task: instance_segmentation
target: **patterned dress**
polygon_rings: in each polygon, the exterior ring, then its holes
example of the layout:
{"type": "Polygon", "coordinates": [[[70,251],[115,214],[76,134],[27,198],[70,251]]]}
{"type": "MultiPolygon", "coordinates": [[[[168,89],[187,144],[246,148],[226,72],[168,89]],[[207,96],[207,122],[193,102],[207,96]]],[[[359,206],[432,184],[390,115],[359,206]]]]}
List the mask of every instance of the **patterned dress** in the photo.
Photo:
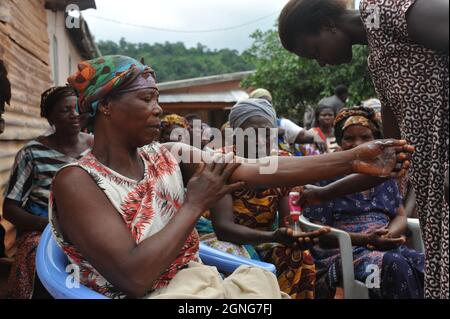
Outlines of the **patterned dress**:
{"type": "MultiPolygon", "coordinates": [[[[314,262],[309,251],[305,251],[289,248],[276,243],[267,243],[254,246],[246,245],[238,245],[226,242],[219,241],[213,232],[206,234],[202,234],[201,239],[204,243],[215,248],[249,258],[264,260],[275,265],[277,270],[278,283],[282,291],[294,299],[314,299],[315,275],[315,267],[314,262]]],[[[272,231],[278,223],[278,208],[281,200],[285,197],[289,195],[290,188],[270,188],[272,189],[252,190],[246,189],[238,190],[232,193],[234,216],[234,223],[262,231],[272,231]]],[[[291,156],[287,151],[278,151],[279,156],[291,156]]],[[[214,231],[211,227],[209,231],[214,231]]],[[[203,220],[202,225],[206,224],[203,220]]]]}
{"type": "MultiPolygon", "coordinates": [[[[360,193],[345,196],[320,205],[305,207],[303,212],[305,216],[321,224],[353,233],[367,233],[374,230],[387,227],[391,219],[395,217],[397,210],[401,204],[402,200],[395,181],[390,180],[370,190],[368,194],[360,193]]],[[[424,262],[424,254],[411,250],[404,246],[387,251],[370,250],[365,247],[354,246],[353,251],[353,260],[356,279],[364,283],[372,273],[374,264],[380,271],[380,286],[369,290],[372,298],[400,299],[408,298],[423,298],[424,262]]],[[[342,275],[340,253],[339,249],[326,249],[317,246],[311,250],[317,269],[316,296],[320,298],[333,298],[337,287],[341,285],[342,275]]],[[[319,187],[327,185],[329,181],[318,183],[319,187]]]]}
{"type": "Polygon", "coordinates": [[[360,6],[361,17],[366,29],[370,49],[368,63],[376,90],[383,105],[390,107],[395,115],[404,139],[417,148],[413,158],[410,179],[415,189],[417,200],[417,206],[426,252],[425,281],[425,294],[427,298],[449,298],[449,208],[444,198],[444,183],[445,169],[448,165],[449,135],[449,56],[424,47],[411,41],[408,34],[406,17],[415,0],[363,0],[360,6]],[[378,11],[379,25],[367,23],[376,11],[378,11]]]}
{"type": "MultiPolygon", "coordinates": [[[[185,199],[185,190],[183,184],[182,175],[178,163],[168,150],[156,143],[142,148],[140,154],[145,165],[145,175],[141,181],[132,180],[110,169],[102,164],[90,153],[77,162],[68,166],[78,166],[87,172],[104,192],[129,229],[134,240],[138,244],[163,229],[180,209],[185,199]]],[[[110,283],[79,253],[75,247],[64,239],[59,229],[57,218],[58,214],[51,192],[49,214],[53,232],[58,243],[67,255],[70,262],[80,267],[80,282],[84,285],[111,298],[126,298],[125,294],[117,289],[110,283]]],[[[199,261],[198,257],[199,241],[198,234],[195,229],[186,241],[178,256],[163,274],[155,282],[150,292],[167,286],[179,271],[187,267],[190,261],[199,261]]]]}

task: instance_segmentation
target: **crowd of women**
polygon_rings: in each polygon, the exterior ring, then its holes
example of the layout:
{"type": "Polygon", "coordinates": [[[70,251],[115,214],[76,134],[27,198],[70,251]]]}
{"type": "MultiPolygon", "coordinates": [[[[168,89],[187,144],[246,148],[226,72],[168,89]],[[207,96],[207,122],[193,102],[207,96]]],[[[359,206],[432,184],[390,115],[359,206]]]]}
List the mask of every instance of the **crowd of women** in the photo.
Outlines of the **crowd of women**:
{"type": "MultiPolygon", "coordinates": [[[[17,154],[5,195],[3,217],[14,224],[18,231],[18,249],[8,282],[8,298],[31,298],[39,282],[35,274],[35,252],[42,232],[49,224],[57,242],[72,263],[80,267],[81,284],[112,298],[333,298],[342,283],[341,259],[337,243],[329,234],[330,227],[347,231],[352,239],[355,277],[363,283],[371,273],[367,265],[377,265],[381,270],[381,286],[369,289],[371,298],[448,298],[448,204],[444,198],[448,193],[448,39],[430,31],[437,27],[431,22],[422,28],[416,26],[416,16],[424,12],[441,18],[442,2],[429,0],[424,9],[423,0],[396,1],[364,0],[360,12],[347,10],[340,2],[328,0],[291,0],[280,15],[279,25],[280,37],[285,48],[303,57],[315,59],[321,64],[337,64],[350,61],[352,44],[368,44],[370,48],[369,65],[382,106],[382,116],[370,106],[336,107],[321,101],[316,109],[314,127],[308,131],[277,115],[270,92],[264,89],[252,91],[249,99],[238,102],[230,111],[229,120],[221,129],[265,132],[244,139],[243,150],[233,142],[217,147],[209,138],[210,127],[204,122],[196,129],[195,116],[164,115],[159,103],[155,72],[143,62],[124,56],[106,56],[80,63],[78,71],[69,78],[67,86],[51,88],[42,94],[41,113],[53,129],[30,142],[17,154]],[[242,266],[224,279],[214,267],[203,265],[198,256],[200,241],[215,248],[252,259],[268,261],[276,266],[276,275],[255,267],[242,266]],[[417,196],[417,207],[426,253],[408,248],[407,214],[400,188],[406,172],[417,196]],[[301,192],[305,216],[324,227],[314,232],[294,232],[289,225],[289,194],[292,190],[301,192]],[[381,7],[380,30],[369,29],[364,23],[368,10],[375,4],[381,7]],[[266,159],[277,159],[277,170],[272,174],[260,174],[266,159]],[[272,141],[272,129],[278,129],[277,144],[272,141]],[[173,133],[177,129],[186,131],[185,139],[173,133]],[[384,55],[383,46],[389,46],[394,54],[384,55]],[[263,154],[250,152],[251,147],[266,150],[263,154]],[[82,133],[86,127],[92,128],[92,134],[82,133]],[[193,145],[197,134],[201,145],[193,145]]],[[[10,100],[9,85],[2,85],[1,106],[10,100]]],[[[0,84],[8,83],[1,63],[0,84]]]]}

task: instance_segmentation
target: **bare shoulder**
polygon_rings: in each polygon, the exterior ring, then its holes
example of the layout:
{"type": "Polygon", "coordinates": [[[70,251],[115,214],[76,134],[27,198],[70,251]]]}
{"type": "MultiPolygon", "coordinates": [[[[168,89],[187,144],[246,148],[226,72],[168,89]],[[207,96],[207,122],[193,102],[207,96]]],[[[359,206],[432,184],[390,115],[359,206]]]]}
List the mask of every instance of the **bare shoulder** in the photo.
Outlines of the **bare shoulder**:
{"type": "MultiPolygon", "coordinates": [[[[56,175],[53,182],[55,191],[57,191],[62,190],[64,191],[73,189],[77,187],[87,185],[91,183],[94,183],[92,179],[86,171],[80,167],[76,166],[67,166],[69,167],[62,168],[56,175]]],[[[84,190],[80,189],[81,193],[84,190]]]]}

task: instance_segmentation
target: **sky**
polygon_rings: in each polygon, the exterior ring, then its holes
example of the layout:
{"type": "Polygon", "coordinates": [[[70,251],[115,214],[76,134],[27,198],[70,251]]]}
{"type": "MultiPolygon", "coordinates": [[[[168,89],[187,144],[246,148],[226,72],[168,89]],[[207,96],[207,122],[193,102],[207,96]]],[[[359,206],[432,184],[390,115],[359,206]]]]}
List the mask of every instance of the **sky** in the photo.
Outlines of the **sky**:
{"type": "Polygon", "coordinates": [[[130,42],[162,43],[166,41],[173,42],[183,41],[187,47],[195,46],[200,43],[212,49],[219,49],[226,48],[235,49],[241,52],[251,46],[252,42],[250,36],[256,29],[265,30],[273,28],[280,12],[288,0],[125,0],[96,0],[97,10],[92,9],[84,11],[83,15],[87,21],[90,29],[96,40],[108,40],[119,41],[122,36],[130,42]],[[163,31],[147,28],[136,27],[127,24],[148,26],[163,29],[186,31],[182,32],[163,31]],[[207,31],[216,29],[229,29],[213,32],[185,32],[188,31],[207,31]],[[104,18],[117,21],[116,22],[105,20],[104,18]]]}

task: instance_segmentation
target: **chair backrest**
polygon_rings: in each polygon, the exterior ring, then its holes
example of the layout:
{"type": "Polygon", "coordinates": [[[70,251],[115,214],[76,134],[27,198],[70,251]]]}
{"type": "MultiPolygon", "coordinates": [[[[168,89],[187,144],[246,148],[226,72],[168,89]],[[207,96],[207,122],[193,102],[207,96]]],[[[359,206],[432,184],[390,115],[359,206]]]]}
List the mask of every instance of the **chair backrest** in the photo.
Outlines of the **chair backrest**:
{"type": "MultiPolygon", "coordinates": [[[[66,271],[68,264],[68,260],[65,254],[57,244],[52,234],[50,226],[47,226],[42,235],[37,249],[36,258],[36,267],[37,273],[43,285],[54,298],[59,299],[108,299],[107,297],[92,290],[80,284],[74,288],[74,275],[66,271]]],[[[256,266],[276,274],[276,269],[274,265],[266,262],[257,261],[223,252],[200,243],[200,257],[205,264],[215,266],[221,271],[231,273],[241,265],[256,266]]]]}
{"type": "Polygon", "coordinates": [[[43,285],[52,296],[57,299],[108,299],[107,297],[92,290],[80,284],[78,286],[74,281],[74,275],[66,271],[68,260],[65,254],[57,244],[51,232],[50,226],[47,226],[42,235],[36,253],[36,271],[43,285]]]}

